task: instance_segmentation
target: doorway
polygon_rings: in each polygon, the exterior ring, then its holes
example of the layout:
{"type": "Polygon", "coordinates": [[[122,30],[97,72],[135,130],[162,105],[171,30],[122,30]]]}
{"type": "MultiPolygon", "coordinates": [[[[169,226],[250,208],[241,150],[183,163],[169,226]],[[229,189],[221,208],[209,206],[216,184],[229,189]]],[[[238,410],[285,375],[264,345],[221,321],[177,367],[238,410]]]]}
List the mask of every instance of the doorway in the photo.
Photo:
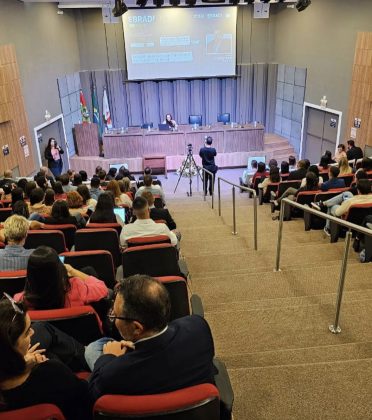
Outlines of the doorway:
{"type": "Polygon", "coordinates": [[[326,108],[304,102],[304,107],[300,155],[301,159],[305,158],[310,160],[311,163],[318,163],[326,150],[332,151],[332,155],[336,151],[340,138],[340,130],[341,126],[342,112],[326,108]]]}
{"type": "Polygon", "coordinates": [[[63,163],[62,173],[66,172],[69,168],[69,153],[68,148],[66,140],[63,117],[62,115],[58,115],[45,123],[38,126],[34,128],[35,141],[36,141],[39,166],[48,166],[48,163],[44,156],[44,152],[50,138],[52,137],[56,140],[58,145],[64,150],[64,154],[61,155],[63,163]]]}

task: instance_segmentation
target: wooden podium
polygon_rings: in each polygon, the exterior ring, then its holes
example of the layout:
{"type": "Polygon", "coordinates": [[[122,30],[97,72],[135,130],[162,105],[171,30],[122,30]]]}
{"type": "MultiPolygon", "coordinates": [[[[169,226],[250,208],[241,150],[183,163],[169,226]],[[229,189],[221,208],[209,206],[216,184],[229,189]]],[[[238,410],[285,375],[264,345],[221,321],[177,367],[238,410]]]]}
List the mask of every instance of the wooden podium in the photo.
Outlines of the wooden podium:
{"type": "Polygon", "coordinates": [[[77,150],[77,154],[80,156],[99,156],[100,152],[99,147],[99,141],[98,128],[97,124],[93,123],[85,123],[83,124],[75,124],[74,128],[75,130],[75,135],[77,150]]]}

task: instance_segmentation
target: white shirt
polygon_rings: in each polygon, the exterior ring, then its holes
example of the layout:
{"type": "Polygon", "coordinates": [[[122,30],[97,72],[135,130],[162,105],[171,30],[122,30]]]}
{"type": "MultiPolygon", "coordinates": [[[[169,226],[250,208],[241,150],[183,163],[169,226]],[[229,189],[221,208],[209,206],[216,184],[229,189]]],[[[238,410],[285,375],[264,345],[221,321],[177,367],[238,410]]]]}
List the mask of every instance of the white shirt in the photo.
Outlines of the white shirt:
{"type": "Polygon", "coordinates": [[[127,247],[127,240],[132,238],[141,237],[155,236],[160,235],[165,235],[169,237],[172,245],[176,246],[178,241],[176,235],[163,223],[156,223],[151,219],[137,219],[134,223],[128,224],[123,227],[121,233],[120,238],[120,242],[122,247],[127,247]]]}

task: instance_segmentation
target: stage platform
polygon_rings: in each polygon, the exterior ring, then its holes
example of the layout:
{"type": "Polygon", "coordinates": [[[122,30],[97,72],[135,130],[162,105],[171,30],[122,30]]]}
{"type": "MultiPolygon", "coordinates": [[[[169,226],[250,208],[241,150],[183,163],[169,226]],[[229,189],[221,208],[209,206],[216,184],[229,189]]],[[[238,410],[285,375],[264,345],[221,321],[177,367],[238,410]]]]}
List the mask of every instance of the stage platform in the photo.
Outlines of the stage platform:
{"type": "MultiPolygon", "coordinates": [[[[294,149],[285,138],[274,134],[264,134],[264,150],[246,151],[227,153],[221,153],[217,150],[216,164],[221,168],[245,167],[249,156],[259,156],[266,155],[266,161],[272,158],[277,159],[279,163],[283,160],[287,160],[289,155],[295,155],[294,149]]],[[[74,170],[85,170],[90,177],[95,171],[95,169],[99,164],[103,169],[108,170],[110,164],[116,164],[127,163],[131,172],[135,173],[139,173],[143,171],[142,162],[142,158],[128,158],[122,157],[112,158],[111,159],[91,156],[87,157],[76,155],[70,158],[70,168],[74,170]]],[[[176,170],[180,167],[185,155],[174,155],[166,157],[168,171],[172,171],[176,170]]],[[[194,157],[198,165],[202,163],[198,155],[199,150],[194,150],[194,157]]]]}

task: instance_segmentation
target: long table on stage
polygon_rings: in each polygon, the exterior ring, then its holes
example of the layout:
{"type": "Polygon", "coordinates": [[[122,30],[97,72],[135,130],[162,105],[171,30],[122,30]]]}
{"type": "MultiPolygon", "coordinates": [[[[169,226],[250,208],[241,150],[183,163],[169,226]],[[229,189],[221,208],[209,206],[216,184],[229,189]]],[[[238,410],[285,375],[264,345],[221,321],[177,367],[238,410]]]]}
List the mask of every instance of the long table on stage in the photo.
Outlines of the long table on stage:
{"type": "Polygon", "coordinates": [[[213,144],[217,151],[217,164],[224,166],[238,166],[246,164],[249,152],[264,150],[264,126],[260,125],[255,126],[250,124],[230,126],[218,125],[193,130],[191,125],[179,126],[177,131],[143,130],[139,128],[130,128],[122,132],[111,132],[103,135],[103,146],[105,158],[127,160],[131,163],[133,169],[139,167],[139,159],[146,155],[156,154],[166,156],[169,170],[177,168],[187,152],[187,145],[192,143],[194,155],[198,155],[199,150],[204,144],[206,136],[212,136],[213,144]]]}

